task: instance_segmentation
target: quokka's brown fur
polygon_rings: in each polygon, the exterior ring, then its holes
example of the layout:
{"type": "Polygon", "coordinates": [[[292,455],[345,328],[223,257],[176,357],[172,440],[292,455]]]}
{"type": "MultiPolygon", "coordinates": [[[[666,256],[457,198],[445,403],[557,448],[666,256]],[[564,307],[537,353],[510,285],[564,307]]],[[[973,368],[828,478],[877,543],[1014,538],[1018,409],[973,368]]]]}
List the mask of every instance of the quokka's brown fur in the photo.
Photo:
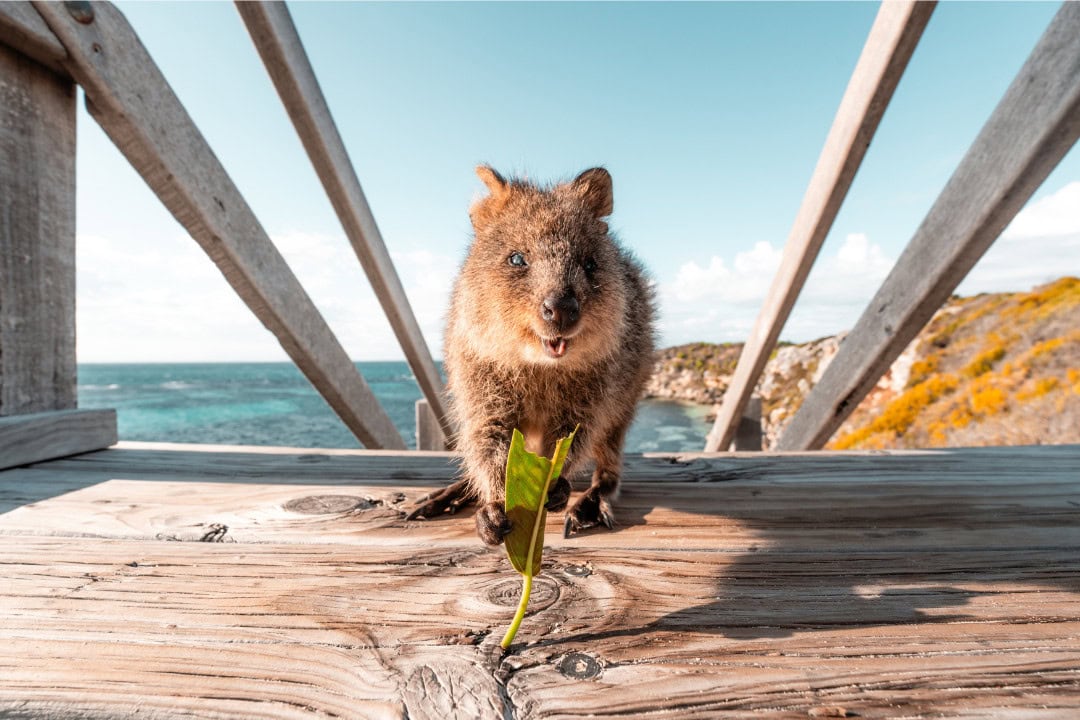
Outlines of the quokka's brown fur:
{"type": "Polygon", "coordinates": [[[480,166],[476,171],[491,193],[474,204],[469,213],[476,233],[453,290],[444,349],[451,412],[457,428],[456,447],[463,455],[463,480],[428,498],[412,515],[430,517],[478,498],[477,528],[483,541],[496,545],[510,529],[503,509],[505,463],[513,428],[523,431],[528,449],[550,456],[556,440],[581,425],[558,484],[549,492],[549,510],[565,508],[571,490],[567,479],[595,460],[591,485],[566,516],[566,534],[600,523],[613,525],[611,502],[618,488],[624,439],[654,360],[654,297],[640,264],[614,240],[604,220],[613,210],[611,177],[602,167],[585,171],[571,182],[545,188],[519,179],[506,180],[490,167],[480,166]]]}

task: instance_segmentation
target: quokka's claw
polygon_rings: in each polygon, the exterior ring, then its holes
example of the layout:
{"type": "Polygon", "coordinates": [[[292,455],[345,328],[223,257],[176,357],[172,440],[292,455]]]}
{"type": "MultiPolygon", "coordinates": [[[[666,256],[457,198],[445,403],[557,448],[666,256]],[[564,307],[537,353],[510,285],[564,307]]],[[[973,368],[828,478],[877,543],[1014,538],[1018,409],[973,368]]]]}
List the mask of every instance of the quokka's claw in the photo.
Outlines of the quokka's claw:
{"type": "Polygon", "coordinates": [[[568,539],[571,535],[601,524],[609,529],[614,529],[616,525],[612,507],[609,501],[600,495],[599,491],[596,487],[592,487],[582,495],[572,508],[567,512],[564,524],[564,537],[568,539]]]}
{"type": "Polygon", "coordinates": [[[600,522],[610,530],[614,530],[616,524],[614,516],[610,510],[602,508],[600,514],[600,522]]]}

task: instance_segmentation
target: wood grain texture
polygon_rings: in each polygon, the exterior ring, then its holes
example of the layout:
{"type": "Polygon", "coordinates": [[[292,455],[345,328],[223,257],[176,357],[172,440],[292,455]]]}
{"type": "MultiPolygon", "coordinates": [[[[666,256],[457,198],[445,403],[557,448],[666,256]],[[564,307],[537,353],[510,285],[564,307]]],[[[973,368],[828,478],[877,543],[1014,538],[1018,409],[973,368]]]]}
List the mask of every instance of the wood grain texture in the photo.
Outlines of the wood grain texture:
{"type": "Polygon", "coordinates": [[[397,508],[452,471],[450,454],[329,453],[325,462],[302,461],[299,454],[122,448],[0,473],[0,484],[84,476],[109,481],[0,516],[0,712],[20,717],[187,717],[612,718],[815,717],[1068,717],[1080,704],[1080,446],[913,453],[697,456],[665,465],[662,457],[636,458],[620,504],[622,528],[565,539],[550,527],[544,565],[518,643],[503,657],[496,646],[517,602],[519,582],[501,551],[478,544],[468,515],[406,524],[397,508]],[[368,481],[393,469],[419,476],[398,484],[368,481]],[[199,468],[238,473],[230,482],[207,482],[199,468]],[[186,468],[187,481],[162,480],[186,468]]]}
{"type": "Polygon", "coordinates": [[[403,440],[351,360],[251,210],[122,14],[109,3],[94,4],[94,21],[83,25],[72,18],[62,4],[43,2],[34,5],[68,51],[66,66],[85,91],[90,113],[181,224],[210,256],[233,288],[264,325],[276,336],[283,348],[348,427],[366,446],[405,449],[403,440]]]}
{"type": "Polygon", "coordinates": [[[301,40],[285,2],[244,2],[235,4],[314,167],[395,334],[421,390],[446,436],[454,434],[443,403],[444,386],[400,280],[301,40]]]}
{"type": "Polygon", "coordinates": [[[935,2],[902,1],[882,3],[840,104],[785,246],[781,263],[755,324],[745,344],[714,424],[706,440],[706,452],[729,448],[752,393],[806,280],[910,58],[933,11],[935,2]]]}
{"type": "Polygon", "coordinates": [[[903,253],[778,442],[780,450],[816,449],[823,446],[954,290],[1080,136],[1080,3],[1064,3],[973,143],[903,253]]]}
{"type": "Polygon", "coordinates": [[[23,0],[0,0],[0,45],[5,45],[66,77],[68,72],[63,67],[62,62],[66,57],[66,51],[31,5],[23,0]]]}
{"type": "Polygon", "coordinates": [[[73,83],[9,48],[0,44],[0,417],[76,407],[75,306],[75,94],[73,83]]]}
{"type": "Polygon", "coordinates": [[[0,470],[106,448],[117,442],[117,425],[115,410],[77,410],[73,409],[21,415],[0,418],[0,470]]]}

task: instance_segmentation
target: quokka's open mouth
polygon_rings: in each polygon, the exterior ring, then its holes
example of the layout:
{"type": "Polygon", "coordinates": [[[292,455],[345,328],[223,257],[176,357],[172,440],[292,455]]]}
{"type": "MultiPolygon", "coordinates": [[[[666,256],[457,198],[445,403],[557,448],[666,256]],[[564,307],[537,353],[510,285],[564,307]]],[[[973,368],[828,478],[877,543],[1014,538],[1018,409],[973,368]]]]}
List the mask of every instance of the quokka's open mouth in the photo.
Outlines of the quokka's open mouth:
{"type": "Polygon", "coordinates": [[[568,346],[567,338],[559,337],[553,338],[540,338],[545,351],[549,357],[556,358],[561,358],[566,354],[568,346]]]}

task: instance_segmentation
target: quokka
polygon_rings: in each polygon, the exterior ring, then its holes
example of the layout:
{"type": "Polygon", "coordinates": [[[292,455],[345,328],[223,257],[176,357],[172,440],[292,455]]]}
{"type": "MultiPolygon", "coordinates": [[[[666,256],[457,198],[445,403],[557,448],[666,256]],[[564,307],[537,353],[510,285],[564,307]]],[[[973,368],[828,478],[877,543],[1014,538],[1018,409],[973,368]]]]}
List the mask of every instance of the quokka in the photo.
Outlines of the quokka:
{"type": "Polygon", "coordinates": [[[463,454],[462,479],[422,500],[409,518],[432,517],[478,500],[477,531],[484,543],[499,544],[511,527],[503,509],[505,463],[513,428],[523,431],[529,451],[550,455],[557,439],[580,427],[560,478],[549,492],[547,509],[558,512],[567,506],[571,492],[570,478],[595,463],[590,485],[565,515],[565,535],[599,524],[614,527],[612,503],[618,491],[624,439],[654,362],[654,295],[641,265],[614,239],[604,219],[613,212],[612,178],[604,168],[588,169],[569,182],[546,188],[520,179],[506,179],[489,166],[479,166],[476,171],[490,192],[469,209],[475,236],[454,286],[445,337],[444,355],[452,418],[457,429],[454,446],[463,454]]]}

